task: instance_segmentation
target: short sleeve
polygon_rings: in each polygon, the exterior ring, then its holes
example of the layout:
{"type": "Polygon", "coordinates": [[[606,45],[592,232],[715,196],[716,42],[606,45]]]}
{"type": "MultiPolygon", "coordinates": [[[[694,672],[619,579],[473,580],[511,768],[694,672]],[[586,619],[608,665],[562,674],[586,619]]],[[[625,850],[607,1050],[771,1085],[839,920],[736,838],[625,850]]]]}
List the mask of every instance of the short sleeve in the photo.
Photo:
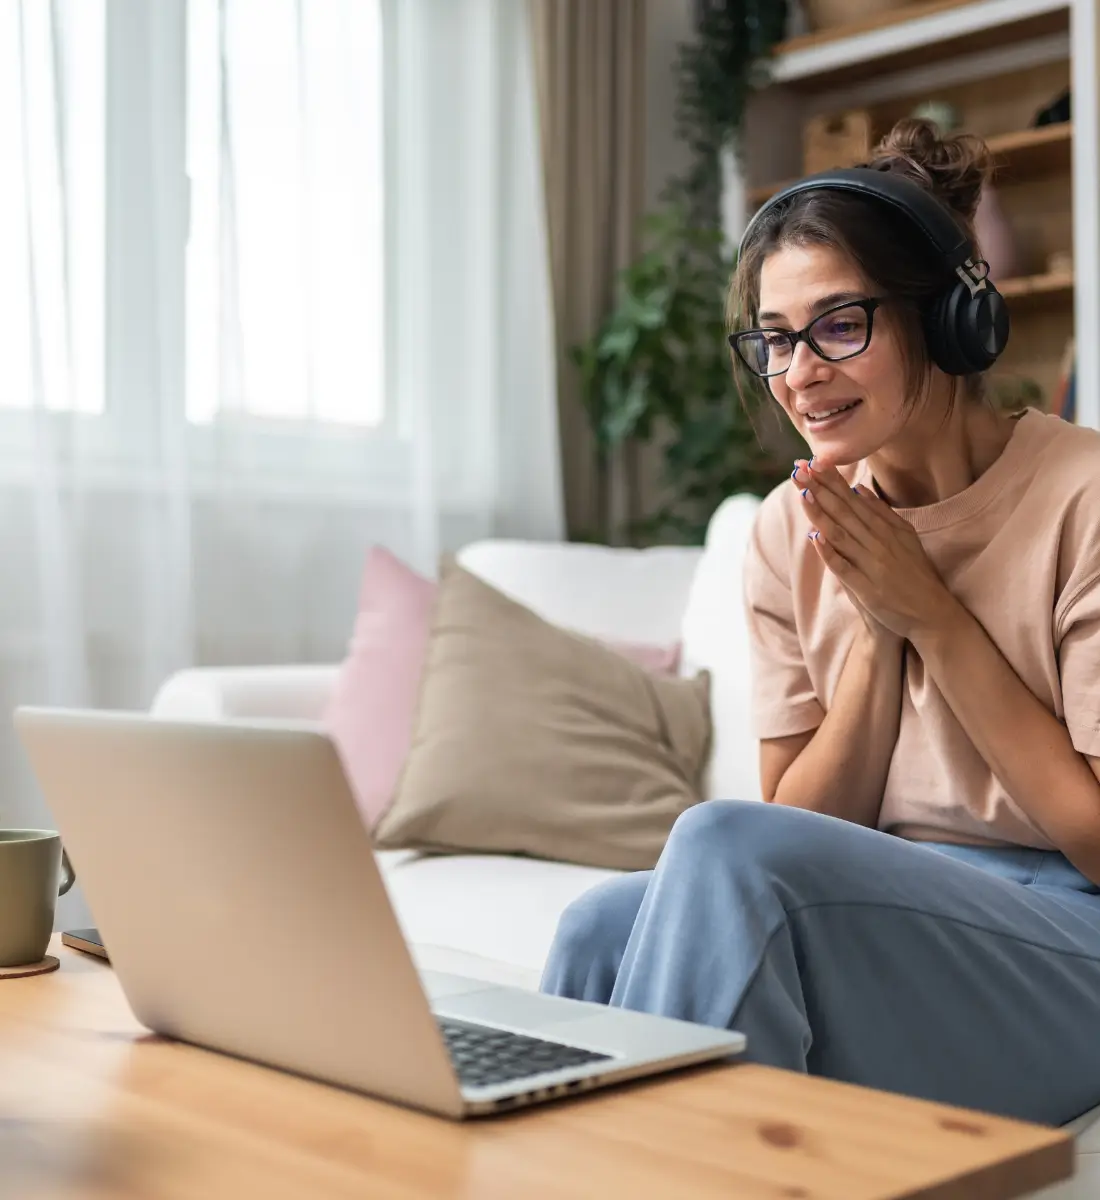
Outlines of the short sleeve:
{"type": "Polygon", "coordinates": [[[1065,722],[1075,748],[1079,753],[1100,757],[1100,574],[1084,585],[1068,607],[1062,623],[1063,630],[1058,652],[1059,668],[1065,722]]]}
{"type": "Polygon", "coordinates": [[[778,494],[769,495],[758,511],[746,553],[743,580],[745,609],[751,654],[753,735],[760,740],[809,732],[821,724],[825,713],[815,694],[798,635],[789,566],[789,537],[778,494]]]}

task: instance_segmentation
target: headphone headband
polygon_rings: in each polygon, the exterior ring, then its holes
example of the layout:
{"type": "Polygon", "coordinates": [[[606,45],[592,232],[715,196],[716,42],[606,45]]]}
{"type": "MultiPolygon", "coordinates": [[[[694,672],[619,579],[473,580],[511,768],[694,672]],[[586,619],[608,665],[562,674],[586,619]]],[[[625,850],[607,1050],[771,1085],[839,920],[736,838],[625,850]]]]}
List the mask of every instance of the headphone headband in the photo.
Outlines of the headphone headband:
{"type": "Polygon", "coordinates": [[[949,210],[929,192],[910,180],[896,174],[867,168],[846,168],[816,173],[790,184],[768,200],[753,217],[743,235],[740,248],[743,251],[751,233],[764,214],[794,195],[816,190],[840,191],[867,196],[894,209],[920,230],[951,271],[966,263],[973,252],[969,240],[949,210]]]}

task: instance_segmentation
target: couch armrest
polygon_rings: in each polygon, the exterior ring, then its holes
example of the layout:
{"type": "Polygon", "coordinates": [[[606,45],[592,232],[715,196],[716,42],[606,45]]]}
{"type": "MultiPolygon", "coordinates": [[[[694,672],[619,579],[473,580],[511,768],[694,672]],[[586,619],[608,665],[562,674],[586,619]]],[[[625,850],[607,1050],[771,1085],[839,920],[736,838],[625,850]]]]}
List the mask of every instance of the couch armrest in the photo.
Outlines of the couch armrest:
{"type": "Polygon", "coordinates": [[[163,718],[213,720],[229,718],[270,718],[319,722],[335,685],[339,668],[334,665],[292,665],[184,669],[169,677],[160,688],[152,704],[152,715],[163,718]]]}

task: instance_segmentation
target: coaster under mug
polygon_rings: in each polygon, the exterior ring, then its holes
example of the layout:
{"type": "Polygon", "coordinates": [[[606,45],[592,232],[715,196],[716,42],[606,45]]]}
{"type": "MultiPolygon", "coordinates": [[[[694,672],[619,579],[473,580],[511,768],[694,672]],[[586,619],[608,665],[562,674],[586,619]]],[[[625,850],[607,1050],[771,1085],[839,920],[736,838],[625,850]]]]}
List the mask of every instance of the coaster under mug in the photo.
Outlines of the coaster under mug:
{"type": "Polygon", "coordinates": [[[53,972],[59,968],[60,963],[58,958],[48,954],[38,962],[14,966],[0,967],[0,980],[9,979],[24,978],[53,972]]]}

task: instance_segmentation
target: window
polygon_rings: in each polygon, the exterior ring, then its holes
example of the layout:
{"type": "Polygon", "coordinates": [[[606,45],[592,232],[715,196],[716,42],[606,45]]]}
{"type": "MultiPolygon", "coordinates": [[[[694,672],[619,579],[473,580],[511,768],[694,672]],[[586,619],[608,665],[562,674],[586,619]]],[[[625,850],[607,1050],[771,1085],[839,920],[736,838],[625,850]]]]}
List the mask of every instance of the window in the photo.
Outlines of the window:
{"type": "Polygon", "coordinates": [[[186,275],[186,403],[189,418],[199,424],[238,415],[371,427],[382,420],[384,381],[381,31],[378,0],[333,0],[305,5],[293,0],[190,0],[188,11],[187,166],[191,189],[186,275]]]}
{"type": "Polygon", "coordinates": [[[150,392],[133,360],[159,351],[176,372],[189,419],[196,425],[225,423],[244,436],[334,431],[341,426],[366,432],[384,419],[382,46],[380,0],[159,0],[156,5],[107,4],[105,0],[1,1],[0,16],[0,408],[117,415],[115,439],[132,439],[150,392]],[[154,35],[168,57],[154,79],[147,70],[148,48],[154,35]],[[170,327],[153,325],[145,312],[159,287],[170,327]],[[186,249],[179,236],[181,204],[187,211],[186,249]],[[170,298],[183,291],[182,319],[170,298]],[[108,63],[117,87],[107,96],[108,63]],[[186,177],[190,194],[173,190],[186,177]]]}
{"type": "Polygon", "coordinates": [[[27,409],[36,404],[57,412],[103,413],[105,401],[105,0],[63,0],[59,3],[0,3],[0,236],[0,408],[27,409]]]}

